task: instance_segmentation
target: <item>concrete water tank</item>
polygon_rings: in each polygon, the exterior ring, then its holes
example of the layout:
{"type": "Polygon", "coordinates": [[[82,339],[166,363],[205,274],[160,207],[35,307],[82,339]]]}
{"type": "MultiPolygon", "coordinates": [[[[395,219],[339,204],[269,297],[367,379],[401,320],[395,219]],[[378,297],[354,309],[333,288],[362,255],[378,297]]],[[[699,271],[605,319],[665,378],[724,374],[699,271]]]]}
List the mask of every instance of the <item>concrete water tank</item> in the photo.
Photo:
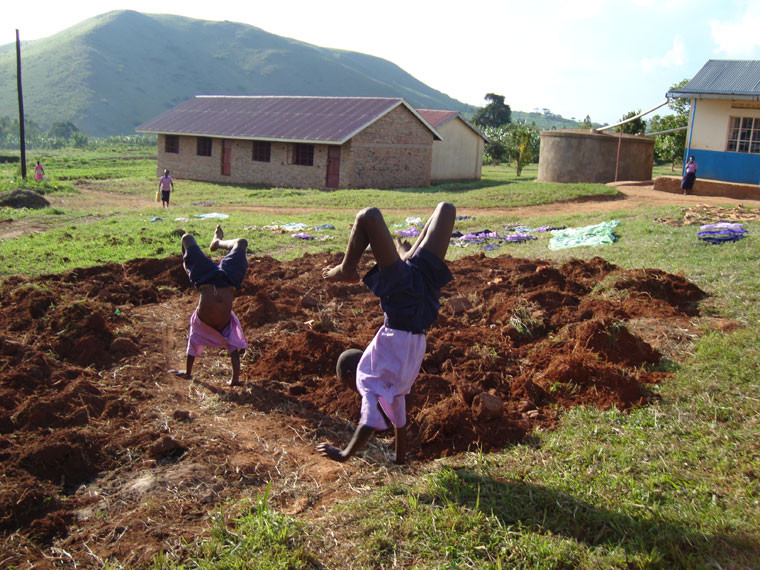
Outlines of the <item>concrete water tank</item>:
{"type": "Polygon", "coordinates": [[[564,183],[586,182],[591,183],[606,183],[616,181],[616,163],[618,159],[618,147],[620,147],[617,181],[634,181],[651,180],[654,154],[654,140],[645,136],[614,133],[598,132],[591,130],[550,130],[540,132],[540,149],[538,181],[564,183]]]}

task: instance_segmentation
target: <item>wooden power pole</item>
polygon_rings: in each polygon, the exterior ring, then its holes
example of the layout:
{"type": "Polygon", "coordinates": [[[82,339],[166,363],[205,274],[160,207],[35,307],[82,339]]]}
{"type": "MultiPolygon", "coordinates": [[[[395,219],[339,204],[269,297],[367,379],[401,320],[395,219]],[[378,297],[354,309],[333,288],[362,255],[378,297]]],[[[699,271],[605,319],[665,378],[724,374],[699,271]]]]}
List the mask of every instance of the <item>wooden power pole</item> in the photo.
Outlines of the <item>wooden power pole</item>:
{"type": "Polygon", "coordinates": [[[19,116],[19,131],[20,157],[22,178],[25,180],[27,176],[26,165],[25,142],[25,133],[23,101],[21,65],[21,54],[20,47],[19,30],[16,28],[16,41],[17,63],[17,84],[18,94],[19,116]]]}

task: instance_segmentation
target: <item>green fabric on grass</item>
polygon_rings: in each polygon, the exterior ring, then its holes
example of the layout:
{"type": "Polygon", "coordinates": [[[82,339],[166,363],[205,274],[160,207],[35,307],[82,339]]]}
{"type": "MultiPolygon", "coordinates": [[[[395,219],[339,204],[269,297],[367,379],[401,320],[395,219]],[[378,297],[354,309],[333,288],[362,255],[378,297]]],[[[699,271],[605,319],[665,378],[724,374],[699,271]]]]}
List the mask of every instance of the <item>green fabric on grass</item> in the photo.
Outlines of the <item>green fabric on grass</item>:
{"type": "Polygon", "coordinates": [[[608,222],[604,222],[594,225],[576,228],[569,228],[561,230],[553,230],[551,239],[548,248],[554,250],[582,246],[595,246],[615,243],[616,237],[613,230],[621,223],[617,220],[613,220],[608,222]]]}

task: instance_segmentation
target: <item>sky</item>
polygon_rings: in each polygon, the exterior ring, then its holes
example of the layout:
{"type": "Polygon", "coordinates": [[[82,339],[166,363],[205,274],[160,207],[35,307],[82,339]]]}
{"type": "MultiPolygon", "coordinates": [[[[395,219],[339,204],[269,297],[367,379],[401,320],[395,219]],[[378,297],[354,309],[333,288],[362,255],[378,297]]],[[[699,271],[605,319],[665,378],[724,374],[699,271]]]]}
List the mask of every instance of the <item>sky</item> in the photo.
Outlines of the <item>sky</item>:
{"type": "MultiPolygon", "coordinates": [[[[23,42],[50,36],[86,19],[113,10],[129,9],[145,13],[164,13],[209,20],[228,20],[251,25],[278,35],[320,46],[364,53],[391,61],[424,83],[464,103],[482,107],[486,93],[503,95],[513,111],[545,110],[582,121],[588,115],[594,123],[616,123],[629,111],[646,111],[666,100],[665,94],[674,83],[693,77],[708,59],[760,59],[760,0],[586,0],[579,2],[556,0],[383,0],[371,3],[358,0],[334,0],[325,3],[308,0],[189,3],[185,0],[109,0],[65,2],[46,0],[27,0],[23,2],[5,2],[0,11],[0,45],[14,42],[17,28],[23,42]]],[[[667,113],[667,107],[645,116],[667,113]]]]}

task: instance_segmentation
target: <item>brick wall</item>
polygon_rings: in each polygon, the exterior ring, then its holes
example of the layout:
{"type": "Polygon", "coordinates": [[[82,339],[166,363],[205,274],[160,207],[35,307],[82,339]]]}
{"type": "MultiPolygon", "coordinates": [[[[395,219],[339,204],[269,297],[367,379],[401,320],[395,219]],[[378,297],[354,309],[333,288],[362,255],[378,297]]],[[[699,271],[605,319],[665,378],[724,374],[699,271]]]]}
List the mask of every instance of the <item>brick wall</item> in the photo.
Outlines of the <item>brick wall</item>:
{"type": "Polygon", "coordinates": [[[158,163],[157,174],[162,175],[164,168],[169,169],[174,178],[220,183],[245,184],[259,184],[276,187],[324,188],[326,179],[327,145],[314,145],[314,166],[307,166],[292,164],[292,144],[271,142],[270,163],[252,160],[253,141],[243,140],[232,140],[230,175],[221,175],[222,139],[212,138],[212,155],[209,157],[196,155],[196,136],[179,136],[179,154],[164,153],[164,135],[158,135],[158,163]]]}
{"type": "Polygon", "coordinates": [[[346,153],[349,157],[347,166],[349,174],[348,185],[357,188],[384,188],[429,186],[431,175],[433,134],[405,107],[399,106],[355,136],[346,146],[350,147],[346,153]]]}
{"type": "MultiPolygon", "coordinates": [[[[430,182],[432,158],[432,133],[405,107],[397,107],[342,146],[339,188],[383,188],[428,186],[430,182]]],[[[292,144],[271,142],[270,163],[252,160],[252,140],[232,140],[230,175],[221,175],[222,139],[212,138],[212,156],[198,156],[196,150],[197,139],[193,136],[179,136],[179,153],[165,153],[165,135],[158,135],[157,175],[161,175],[164,169],[169,169],[174,178],[221,183],[244,184],[259,184],[272,187],[325,188],[326,182],[328,145],[314,145],[314,165],[310,166],[292,164],[292,144]]]]}

